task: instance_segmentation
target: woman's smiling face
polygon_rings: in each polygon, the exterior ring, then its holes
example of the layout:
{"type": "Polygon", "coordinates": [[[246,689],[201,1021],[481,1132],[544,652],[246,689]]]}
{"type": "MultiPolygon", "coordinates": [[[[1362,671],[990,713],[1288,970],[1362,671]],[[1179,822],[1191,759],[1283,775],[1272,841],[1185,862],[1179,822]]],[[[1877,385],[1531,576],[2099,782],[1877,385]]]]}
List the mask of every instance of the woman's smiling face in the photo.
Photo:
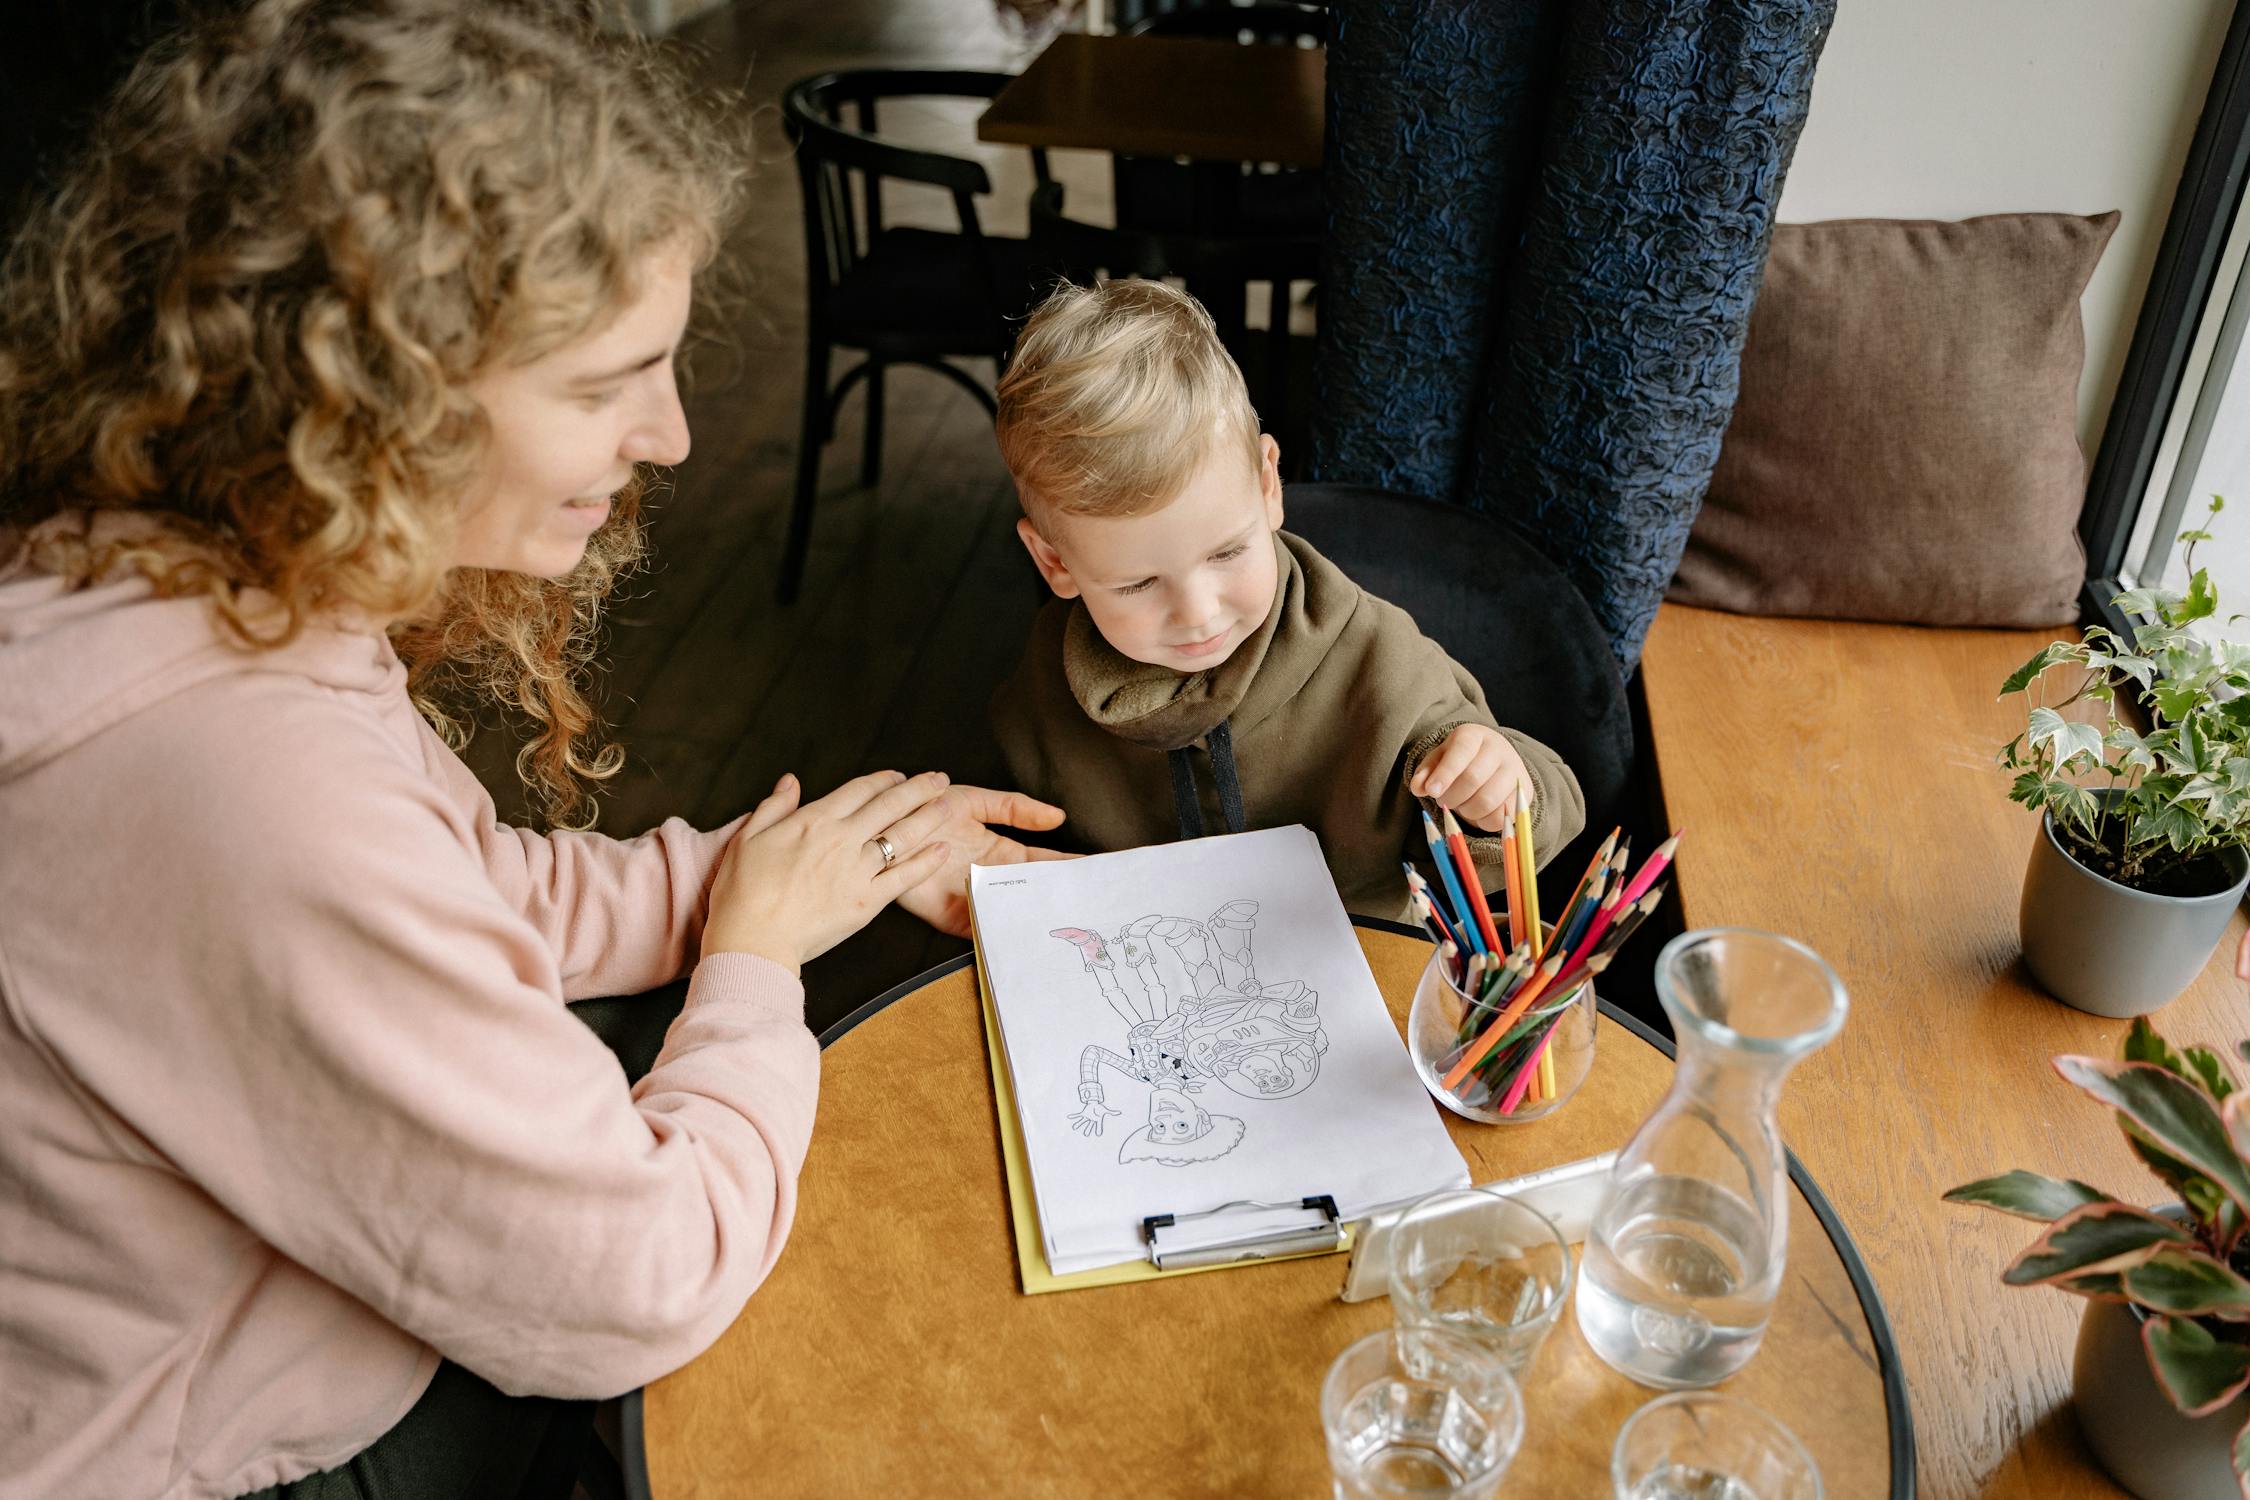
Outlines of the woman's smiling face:
{"type": "Polygon", "coordinates": [[[489,371],[470,386],[489,423],[489,439],[478,487],[463,507],[452,564],[559,578],[577,566],[589,539],[609,517],[612,497],[642,464],[676,464],[686,457],[691,443],[677,388],[674,358],[688,320],[692,295],[692,265],[685,251],[671,247],[651,254],[641,269],[638,295],[614,320],[596,332],[530,361],[489,371]]]}

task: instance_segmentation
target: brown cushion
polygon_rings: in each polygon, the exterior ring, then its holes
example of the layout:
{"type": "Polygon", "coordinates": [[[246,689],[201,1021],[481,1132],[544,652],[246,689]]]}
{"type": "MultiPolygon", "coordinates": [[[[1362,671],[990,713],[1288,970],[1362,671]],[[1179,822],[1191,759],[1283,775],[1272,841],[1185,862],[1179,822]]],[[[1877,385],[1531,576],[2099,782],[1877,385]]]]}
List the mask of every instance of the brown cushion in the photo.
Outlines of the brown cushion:
{"type": "Polygon", "coordinates": [[[2085,561],[2077,534],[2086,470],[2075,427],[2084,345],[2078,301],[2119,218],[2104,215],[2006,214],[1955,222],[1856,220],[1778,226],[1742,359],[1740,395],[1709,490],[1669,598],[1737,612],[1957,625],[2040,626],[2074,620],[2085,561]]]}

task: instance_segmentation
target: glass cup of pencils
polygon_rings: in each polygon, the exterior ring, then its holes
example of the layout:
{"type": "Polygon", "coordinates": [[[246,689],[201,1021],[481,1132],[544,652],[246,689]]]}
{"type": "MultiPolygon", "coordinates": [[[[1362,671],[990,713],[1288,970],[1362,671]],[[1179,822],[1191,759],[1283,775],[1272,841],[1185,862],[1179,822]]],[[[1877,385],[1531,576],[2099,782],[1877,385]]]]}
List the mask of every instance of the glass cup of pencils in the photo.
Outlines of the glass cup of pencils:
{"type": "Polygon", "coordinates": [[[1495,916],[1459,825],[1449,811],[1441,824],[1426,811],[1423,820],[1438,880],[1434,883],[1407,864],[1411,911],[1436,948],[1416,987],[1408,1025],[1409,1051],[1418,1074],[1440,1103],[1469,1120],[1523,1124],[1551,1113],[1569,1099],[1591,1071],[1599,1016],[1592,982],[1659,900],[1680,835],[1667,839],[1636,872],[1630,868],[1630,842],[1612,830],[1552,923],[1541,922],[1529,806],[1520,793],[1512,817],[1502,831],[1505,902],[1495,916]]]}
{"type": "MultiPolygon", "coordinates": [[[[1523,964],[1511,977],[1505,965],[1488,966],[1481,955],[1464,955],[1442,942],[1417,982],[1408,1020],[1409,1052],[1420,1079],[1440,1103],[1465,1118],[1488,1123],[1528,1123],[1555,1111],[1575,1093],[1593,1068],[1598,1008],[1591,974],[1584,971],[1533,991],[1545,969],[1523,964]]],[[[1550,923],[1543,934],[1551,941],[1554,933],[1550,923]]]]}

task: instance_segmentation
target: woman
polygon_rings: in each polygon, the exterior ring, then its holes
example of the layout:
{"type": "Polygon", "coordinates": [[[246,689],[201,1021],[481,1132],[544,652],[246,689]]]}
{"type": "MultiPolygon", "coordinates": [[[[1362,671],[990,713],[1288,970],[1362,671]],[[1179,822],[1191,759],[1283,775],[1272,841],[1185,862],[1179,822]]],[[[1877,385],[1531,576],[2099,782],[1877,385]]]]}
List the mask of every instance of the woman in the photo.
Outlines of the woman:
{"type": "Polygon", "coordinates": [[[674,821],[635,841],[509,829],[454,753],[479,700],[511,703],[537,727],[518,768],[559,827],[579,823],[619,752],[598,746],[580,680],[601,598],[638,552],[639,470],[687,456],[672,362],[741,171],[726,123],[637,48],[531,0],[258,0],[164,45],[135,70],[83,160],[26,226],[0,270],[0,1227],[0,1494],[228,1496],[277,1485],[298,1493],[567,1493],[583,1408],[679,1366],[721,1333],[780,1253],[813,1120],[818,1058],[796,970],[893,900],[957,928],[964,863],[1024,856],[981,820],[1053,827],[1060,812],[1023,799],[885,772],[804,804],[789,777],[748,817],[706,834],[674,821]],[[685,1006],[651,1072],[634,1087],[564,1000],[648,989],[694,967],[685,1006]]]}

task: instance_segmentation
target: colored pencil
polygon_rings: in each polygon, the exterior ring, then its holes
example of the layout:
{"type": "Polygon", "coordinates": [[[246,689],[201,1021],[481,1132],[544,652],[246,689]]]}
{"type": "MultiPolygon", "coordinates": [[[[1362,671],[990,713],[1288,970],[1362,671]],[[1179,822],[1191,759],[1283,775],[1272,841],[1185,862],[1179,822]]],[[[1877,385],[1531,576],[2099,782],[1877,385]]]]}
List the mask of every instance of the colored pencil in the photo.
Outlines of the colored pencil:
{"type": "Polygon", "coordinates": [[[1605,897],[1593,923],[1574,949],[1556,944],[1537,973],[1510,1002],[1443,1081],[1448,1088],[1455,1087],[1462,1076],[1475,1067],[1537,997],[1566,971],[1580,968],[1611,921],[1623,895],[1622,887],[1613,886],[1605,897]]]}
{"type": "Polygon", "coordinates": [[[1574,983],[1581,974],[1590,972],[1597,973],[1607,965],[1635,929],[1660,903],[1669,886],[1660,885],[1648,893],[1624,917],[1617,919],[1590,953],[1574,956],[1556,982],[1554,988],[1562,988],[1574,983]]]}
{"type": "Polygon", "coordinates": [[[1574,956],[1590,954],[1621,908],[1624,894],[1624,881],[1613,884],[1582,935],[1577,940],[1573,948],[1574,956]]]}
{"type": "Polygon", "coordinates": [[[1612,922],[1620,919],[1620,914],[1629,915],[1654,881],[1669,865],[1672,853],[1676,849],[1679,835],[1675,833],[1620,890],[1613,890],[1574,949],[1574,962],[1592,954],[1601,943],[1612,922]]]}
{"type": "Polygon", "coordinates": [[[1630,838],[1622,838],[1609,856],[1605,868],[1598,872],[1587,902],[1573,921],[1567,942],[1577,952],[1608,894],[1620,892],[1626,881],[1626,868],[1629,862],[1630,838]]]}
{"type": "Polygon", "coordinates": [[[1521,981],[1529,969],[1531,957],[1528,945],[1522,945],[1510,953],[1496,977],[1494,987],[1498,992],[1500,998],[1505,998],[1521,981]]]}
{"type": "Polygon", "coordinates": [[[1658,885],[1643,896],[1631,914],[1613,924],[1611,931],[1606,935],[1599,951],[1602,955],[1614,954],[1632,934],[1635,928],[1650,915],[1666,894],[1668,886],[1658,885]]]}
{"type": "Polygon", "coordinates": [[[1502,1099],[1499,1112],[1511,1115],[1522,1102],[1527,1089],[1539,1073],[1540,1068],[1549,1064],[1547,1052],[1554,1035],[1554,1028],[1550,1027],[1546,1035],[1541,1038],[1531,1060],[1522,1068],[1502,1099]]]}
{"type": "Polygon", "coordinates": [[[1670,864],[1684,830],[1673,833],[1650,857],[1628,886],[1623,900],[1628,905],[1637,901],[1670,864]]]}
{"type": "MultiPolygon", "coordinates": [[[[1500,1108],[1502,1113],[1513,1113],[1528,1093],[1539,1099],[1552,1098],[1555,1092],[1552,1058],[1549,1048],[1560,1022],[1560,1012],[1539,1039],[1533,1052],[1520,1071],[1504,1096],[1500,1108]]],[[[1587,965],[1582,977],[1589,981],[1608,967],[1609,957],[1605,956],[1587,965]]]]}
{"type": "MultiPolygon", "coordinates": [[[[1457,952],[1448,935],[1426,898],[1418,893],[1412,898],[1411,909],[1435,949],[1443,952],[1449,950],[1457,952]]],[[[1453,961],[1444,959],[1446,973],[1449,980],[1456,978],[1453,961]]]]}
{"type": "Polygon", "coordinates": [[[1535,975],[1528,980],[1443,1079],[1444,1086],[1452,1090],[1495,1046],[1561,970],[1567,956],[1558,948],[1541,966],[1535,975]]]}
{"type": "Polygon", "coordinates": [[[1544,953],[1544,936],[1537,885],[1538,864],[1533,838],[1533,828],[1527,789],[1519,785],[1516,793],[1514,818],[1516,857],[1518,861],[1518,877],[1523,891],[1526,929],[1536,953],[1544,953]]]}
{"type": "MultiPolygon", "coordinates": [[[[1517,815],[1519,826],[1518,844],[1526,888],[1530,924],[1535,935],[1541,931],[1538,893],[1536,881],[1538,866],[1534,847],[1531,815],[1527,790],[1519,786],[1517,797],[1517,815]]],[[[1544,1038],[1536,1055],[1537,1079],[1534,1086],[1536,1098],[1543,1101],[1554,1096],[1555,1086],[1553,1063],[1544,1038]]],[[[1551,1039],[1554,1028],[1550,1026],[1546,1039],[1551,1039]]]]}
{"type": "Polygon", "coordinates": [[[1454,932],[1438,909],[1434,895],[1420,875],[1409,865],[1404,866],[1414,900],[1421,903],[1421,909],[1427,909],[1432,920],[1436,921],[1441,940],[1455,940],[1454,932]]]}
{"type": "MultiPolygon", "coordinates": [[[[1499,1108],[1505,1113],[1557,1097],[1558,1081],[1551,1047],[1555,1028],[1572,1001],[1572,992],[1598,974],[1662,901],[1683,830],[1675,830],[1637,870],[1632,869],[1630,842],[1615,827],[1596,852],[1559,913],[1551,939],[1537,922],[1536,851],[1530,837],[1528,796],[1519,789],[1510,821],[1502,828],[1503,873],[1508,885],[1510,942],[1500,943],[1496,924],[1482,930],[1467,917],[1490,911],[1480,903],[1464,903],[1457,871],[1479,887],[1457,818],[1446,810],[1443,835],[1425,811],[1425,837],[1440,838],[1455,860],[1439,862],[1465,936],[1485,949],[1468,985],[1477,1002],[1463,1015],[1462,1029],[1477,1036],[1457,1051],[1441,1082],[1457,1093],[1472,1072],[1501,1091],[1499,1108]],[[1533,1014],[1533,1008],[1548,995],[1562,997],[1553,1008],[1533,1014]],[[1491,1006],[1490,1022],[1477,1029],[1476,1016],[1491,1006]]],[[[1432,891],[1427,900],[1434,916],[1444,905],[1432,891]]]]}
{"type": "Polygon", "coordinates": [[[1442,883],[1451,902],[1461,936],[1472,949],[1482,951],[1482,938],[1474,926],[1469,907],[1436,824],[1425,810],[1421,815],[1428,843],[1442,883]]]}
{"type": "Polygon", "coordinates": [[[1516,854],[1516,839],[1512,821],[1504,820],[1501,832],[1503,888],[1506,901],[1510,946],[1525,941],[1524,907],[1516,854]]]}
{"type": "Polygon", "coordinates": [[[1497,954],[1505,951],[1498,936],[1496,924],[1490,912],[1474,862],[1469,852],[1466,837],[1452,811],[1448,808],[1443,815],[1443,832],[1447,848],[1456,861],[1456,868],[1472,907],[1475,920],[1491,951],[1497,954]]]}
{"type": "Polygon", "coordinates": [[[1458,934],[1444,913],[1442,899],[1410,865],[1406,865],[1410,890],[1429,910],[1440,940],[1453,941],[1459,949],[1458,934]]]}
{"type": "Polygon", "coordinates": [[[1593,923],[1593,914],[1602,909],[1602,898],[1624,884],[1624,877],[1618,868],[1619,853],[1631,846],[1631,839],[1621,839],[1593,875],[1593,886],[1586,891],[1586,900],[1570,920],[1570,933],[1567,944],[1575,949],[1593,923]]]}
{"type": "Polygon", "coordinates": [[[1555,942],[1565,941],[1568,933],[1577,918],[1581,904],[1594,884],[1597,871],[1603,871],[1620,831],[1614,828],[1594,854],[1580,880],[1561,909],[1556,922],[1555,942]]]}

